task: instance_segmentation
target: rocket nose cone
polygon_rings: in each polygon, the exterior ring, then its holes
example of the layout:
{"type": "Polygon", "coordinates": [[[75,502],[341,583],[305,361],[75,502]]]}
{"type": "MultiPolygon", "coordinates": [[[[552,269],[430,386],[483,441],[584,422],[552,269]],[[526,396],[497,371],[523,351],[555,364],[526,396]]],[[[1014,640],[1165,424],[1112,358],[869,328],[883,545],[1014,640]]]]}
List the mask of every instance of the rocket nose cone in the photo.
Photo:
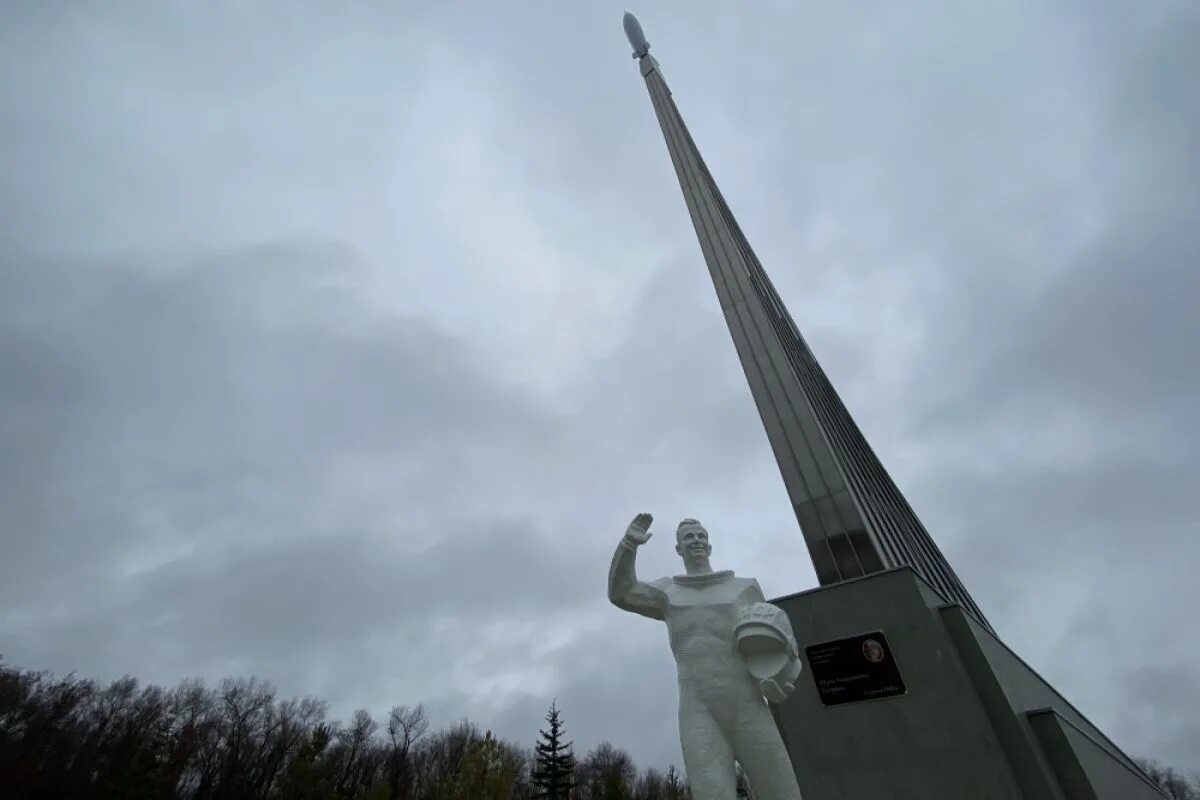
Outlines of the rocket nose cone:
{"type": "Polygon", "coordinates": [[[649,46],[646,40],[640,24],[635,16],[629,12],[625,12],[623,19],[623,25],[625,32],[630,44],[633,48],[635,56],[639,57],[643,56],[648,52],[649,46]]]}

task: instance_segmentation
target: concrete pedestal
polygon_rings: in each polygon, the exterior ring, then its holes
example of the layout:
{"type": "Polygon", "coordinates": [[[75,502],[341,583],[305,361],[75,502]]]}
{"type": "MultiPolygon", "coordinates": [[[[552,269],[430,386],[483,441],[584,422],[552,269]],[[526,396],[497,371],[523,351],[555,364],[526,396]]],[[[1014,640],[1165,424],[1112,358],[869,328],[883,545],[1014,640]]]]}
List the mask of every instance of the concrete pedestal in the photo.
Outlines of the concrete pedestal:
{"type": "MultiPolygon", "coordinates": [[[[997,638],[956,605],[948,604],[911,569],[904,567],[774,600],[788,614],[806,664],[794,695],[774,710],[806,800],[1158,800],[1164,796],[1123,752],[997,638]],[[880,631],[904,682],[904,695],[826,705],[815,681],[808,646],[880,631]]],[[[849,686],[860,676],[848,673],[849,686]]],[[[881,657],[868,649],[866,657],[881,657]]]]}

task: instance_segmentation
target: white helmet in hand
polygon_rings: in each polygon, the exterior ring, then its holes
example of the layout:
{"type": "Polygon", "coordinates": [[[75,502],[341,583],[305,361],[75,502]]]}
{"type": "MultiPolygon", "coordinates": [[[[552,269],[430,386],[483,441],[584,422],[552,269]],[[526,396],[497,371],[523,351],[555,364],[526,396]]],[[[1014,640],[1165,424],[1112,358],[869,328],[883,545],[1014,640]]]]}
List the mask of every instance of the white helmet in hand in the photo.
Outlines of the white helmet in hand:
{"type": "Polygon", "coordinates": [[[790,623],[784,610],[767,602],[755,602],[740,610],[734,629],[737,648],[752,676],[760,682],[760,688],[765,698],[771,703],[782,703],[794,690],[796,681],[802,669],[790,623]]]}

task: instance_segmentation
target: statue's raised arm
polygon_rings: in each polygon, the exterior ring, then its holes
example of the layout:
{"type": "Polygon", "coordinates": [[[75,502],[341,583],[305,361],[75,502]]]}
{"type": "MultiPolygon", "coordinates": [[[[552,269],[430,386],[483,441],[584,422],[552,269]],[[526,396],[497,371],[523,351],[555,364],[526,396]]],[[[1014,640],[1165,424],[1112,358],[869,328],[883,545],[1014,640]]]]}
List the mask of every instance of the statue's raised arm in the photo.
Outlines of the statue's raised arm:
{"type": "Polygon", "coordinates": [[[651,538],[649,527],[653,518],[651,514],[643,513],[637,515],[628,527],[614,554],[610,569],[608,585],[608,596],[611,602],[620,609],[664,621],[667,601],[665,593],[661,587],[637,580],[635,569],[636,549],[651,538]]]}

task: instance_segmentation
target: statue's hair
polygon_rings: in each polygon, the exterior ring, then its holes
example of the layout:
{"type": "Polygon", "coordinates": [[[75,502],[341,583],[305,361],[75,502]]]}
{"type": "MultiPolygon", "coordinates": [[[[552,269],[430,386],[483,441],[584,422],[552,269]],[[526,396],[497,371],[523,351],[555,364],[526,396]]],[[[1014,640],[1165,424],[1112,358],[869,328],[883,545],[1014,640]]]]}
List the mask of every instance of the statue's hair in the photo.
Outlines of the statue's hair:
{"type": "Polygon", "coordinates": [[[698,520],[691,518],[684,518],[679,524],[677,528],[676,535],[677,541],[678,541],[683,530],[689,527],[697,527],[703,530],[707,533],[707,531],[704,527],[698,520]]]}

